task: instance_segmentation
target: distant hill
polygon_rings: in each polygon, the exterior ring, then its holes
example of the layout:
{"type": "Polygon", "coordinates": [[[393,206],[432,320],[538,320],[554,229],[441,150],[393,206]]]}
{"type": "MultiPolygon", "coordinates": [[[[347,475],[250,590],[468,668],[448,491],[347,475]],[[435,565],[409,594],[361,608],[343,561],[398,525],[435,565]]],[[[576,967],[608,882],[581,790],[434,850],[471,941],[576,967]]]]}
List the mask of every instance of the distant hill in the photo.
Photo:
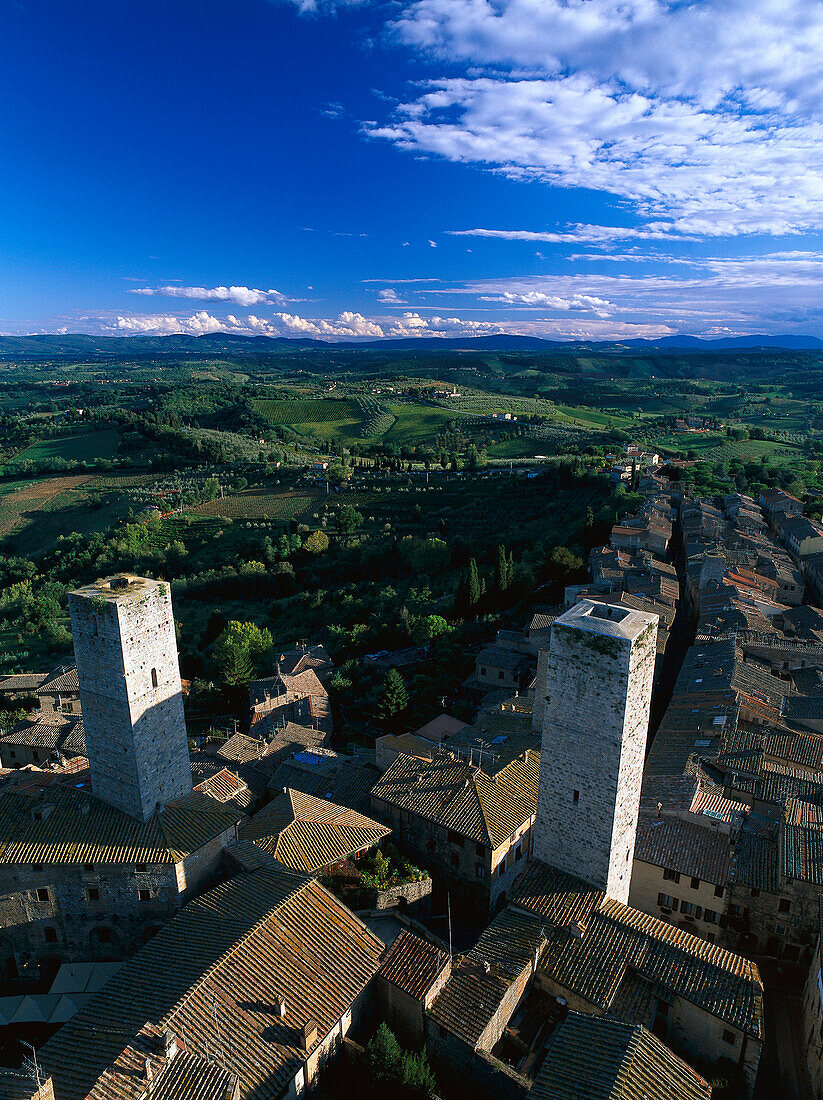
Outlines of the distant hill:
{"type": "Polygon", "coordinates": [[[596,348],[600,350],[643,349],[713,351],[770,348],[798,351],[823,349],[823,340],[809,335],[755,335],[710,339],[681,335],[652,340],[602,341],[556,341],[511,334],[476,337],[428,337],[355,342],[215,333],[195,337],[182,334],[163,336],[97,336],[85,334],[43,334],[27,336],[0,336],[0,360],[153,358],[167,356],[200,358],[221,355],[237,356],[317,349],[384,351],[543,351],[548,353],[566,349],[596,348]]]}

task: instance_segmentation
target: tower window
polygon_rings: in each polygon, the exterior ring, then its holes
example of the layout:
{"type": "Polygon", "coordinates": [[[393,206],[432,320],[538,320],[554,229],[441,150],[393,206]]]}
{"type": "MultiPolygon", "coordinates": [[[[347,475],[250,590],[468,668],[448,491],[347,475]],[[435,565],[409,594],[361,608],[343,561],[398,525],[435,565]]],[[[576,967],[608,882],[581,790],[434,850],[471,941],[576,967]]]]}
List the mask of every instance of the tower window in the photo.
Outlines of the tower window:
{"type": "Polygon", "coordinates": [[[156,668],[151,668],[151,679],[152,687],[156,689],[158,686],[158,676],[156,668]]]}
{"type": "Polygon", "coordinates": [[[49,902],[50,898],[49,892],[48,888],[38,888],[36,892],[37,902],[49,902]]]}
{"type": "Polygon", "coordinates": [[[46,927],[44,930],[44,938],[46,943],[57,943],[58,939],[57,930],[52,927],[46,927]]]}
{"type": "Polygon", "coordinates": [[[580,794],[579,790],[573,790],[573,803],[578,804],[579,802],[580,794]]]}

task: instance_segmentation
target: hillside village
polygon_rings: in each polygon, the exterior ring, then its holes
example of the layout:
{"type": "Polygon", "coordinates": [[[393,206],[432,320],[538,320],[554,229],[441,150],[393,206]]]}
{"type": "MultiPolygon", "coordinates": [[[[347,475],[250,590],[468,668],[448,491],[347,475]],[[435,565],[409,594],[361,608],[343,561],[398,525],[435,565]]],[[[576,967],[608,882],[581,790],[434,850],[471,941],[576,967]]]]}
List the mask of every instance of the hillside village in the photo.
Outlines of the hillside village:
{"type": "Polygon", "coordinates": [[[408,1051],[425,1051],[441,1095],[573,1100],[596,1067],[603,1095],[658,1098],[759,1097],[782,1081],[788,1094],[823,1096],[821,905],[823,877],[823,532],[789,492],[730,493],[718,504],[692,497],[638,449],[633,472],[644,501],[588,558],[588,581],[567,586],[561,606],[536,604],[527,622],[510,624],[480,648],[464,690],[476,710],[472,722],[436,713],[417,731],[377,737],[373,752],[336,752],[328,683],[335,667],[323,645],[305,644],[281,651],[269,677],[250,682],[247,732],[189,743],[169,584],[121,573],[75,590],[69,598],[75,661],[0,680],[0,696],[26,702],[29,715],[0,739],[0,976],[0,1042],[29,1044],[33,1055],[20,1071],[0,1071],[0,1097],[117,1100],[186,1096],[264,1100],[345,1093],[385,1024],[408,1051]]]}

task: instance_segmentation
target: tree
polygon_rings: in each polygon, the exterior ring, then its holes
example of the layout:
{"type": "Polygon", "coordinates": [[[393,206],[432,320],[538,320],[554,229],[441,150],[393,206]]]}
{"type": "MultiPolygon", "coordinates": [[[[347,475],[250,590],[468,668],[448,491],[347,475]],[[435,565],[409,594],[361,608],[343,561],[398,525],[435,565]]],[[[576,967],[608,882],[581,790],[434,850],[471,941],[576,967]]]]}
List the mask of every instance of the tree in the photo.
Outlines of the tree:
{"type": "Polygon", "coordinates": [[[469,562],[467,572],[466,585],[467,601],[470,608],[475,608],[479,601],[482,593],[482,587],[476,560],[472,557],[469,562]]]}
{"type": "Polygon", "coordinates": [[[303,549],[312,554],[318,554],[323,552],[329,548],[329,540],[327,535],[321,530],[316,530],[309,535],[303,545],[303,549]]]}
{"type": "Polygon", "coordinates": [[[345,504],[338,509],[337,516],[337,523],[340,530],[344,533],[349,534],[363,524],[363,515],[351,505],[345,504]]]}
{"type": "Polygon", "coordinates": [[[352,475],[352,471],[350,467],[346,467],[340,464],[335,464],[330,467],[326,473],[327,480],[332,484],[336,485],[340,485],[348,481],[352,475]]]}
{"type": "Polygon", "coordinates": [[[412,1100],[432,1100],[437,1094],[437,1084],[434,1073],[430,1065],[424,1048],[419,1053],[409,1052],[403,1052],[401,1059],[400,1075],[402,1085],[412,1100]]]}
{"type": "Polygon", "coordinates": [[[402,555],[409,565],[416,573],[433,574],[441,572],[447,568],[450,563],[451,555],[448,545],[443,540],[436,538],[414,538],[407,536],[401,540],[399,548],[402,555]]]}
{"type": "Polygon", "coordinates": [[[213,656],[222,680],[230,686],[248,682],[251,678],[257,664],[272,648],[272,638],[268,629],[262,629],[252,622],[242,622],[234,620],[229,622],[226,628],[214,643],[213,656]]]}
{"type": "Polygon", "coordinates": [[[395,719],[408,708],[410,700],[403,678],[396,668],[391,668],[387,674],[378,708],[378,713],[381,718],[390,720],[395,719]]]}
{"type": "Polygon", "coordinates": [[[370,1042],[366,1045],[366,1060],[373,1082],[398,1082],[401,1074],[401,1050],[396,1038],[385,1022],[381,1022],[370,1042]]]}
{"type": "Polygon", "coordinates": [[[497,547],[497,558],[495,570],[495,587],[498,593],[504,593],[508,588],[511,581],[511,572],[513,572],[513,564],[510,571],[510,560],[507,556],[506,547],[502,544],[497,547]]]}
{"type": "Polygon", "coordinates": [[[452,627],[443,616],[433,615],[422,616],[413,620],[410,631],[412,639],[417,645],[426,645],[436,638],[451,633],[452,627]]]}

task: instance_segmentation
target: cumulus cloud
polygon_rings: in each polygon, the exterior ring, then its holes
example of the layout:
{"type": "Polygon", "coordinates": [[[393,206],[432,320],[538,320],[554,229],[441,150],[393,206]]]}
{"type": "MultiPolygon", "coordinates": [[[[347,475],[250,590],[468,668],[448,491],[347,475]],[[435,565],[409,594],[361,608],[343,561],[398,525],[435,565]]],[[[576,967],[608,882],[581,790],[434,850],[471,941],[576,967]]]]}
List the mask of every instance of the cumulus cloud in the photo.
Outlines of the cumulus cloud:
{"type": "Polygon", "coordinates": [[[434,79],[397,108],[393,118],[366,131],[411,151],[484,166],[515,178],[542,180],[558,186],[595,189],[631,202],[641,219],[667,223],[675,234],[709,236],[746,233],[787,234],[823,226],[823,5],[801,0],[603,0],[411,0],[390,29],[398,40],[461,73],[434,79]]]}
{"type": "Polygon", "coordinates": [[[405,300],[399,297],[395,289],[391,288],[382,288],[377,295],[378,301],[383,303],[397,305],[404,304],[405,300]]]}
{"type": "Polygon", "coordinates": [[[147,296],[158,296],[190,299],[204,301],[217,301],[232,302],[243,307],[247,307],[263,303],[281,303],[288,299],[275,289],[263,290],[239,286],[220,286],[211,288],[178,286],[131,288],[130,293],[147,296]]]}

